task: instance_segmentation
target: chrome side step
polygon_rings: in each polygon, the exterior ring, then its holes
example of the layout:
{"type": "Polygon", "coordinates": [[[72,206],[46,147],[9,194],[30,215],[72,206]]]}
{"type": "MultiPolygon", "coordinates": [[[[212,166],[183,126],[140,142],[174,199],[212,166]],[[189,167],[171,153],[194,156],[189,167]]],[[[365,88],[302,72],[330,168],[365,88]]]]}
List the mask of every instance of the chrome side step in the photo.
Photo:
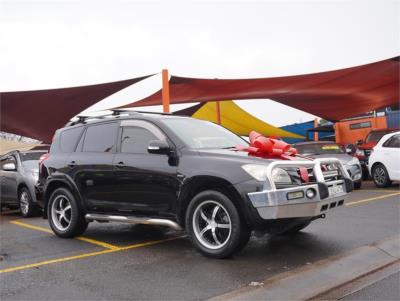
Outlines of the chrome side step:
{"type": "Polygon", "coordinates": [[[166,226],[179,231],[183,228],[177,223],[171,220],[166,219],[152,218],[135,217],[129,216],[110,215],[96,214],[86,214],[85,217],[87,221],[113,222],[117,222],[135,224],[144,224],[151,225],[166,226]]]}

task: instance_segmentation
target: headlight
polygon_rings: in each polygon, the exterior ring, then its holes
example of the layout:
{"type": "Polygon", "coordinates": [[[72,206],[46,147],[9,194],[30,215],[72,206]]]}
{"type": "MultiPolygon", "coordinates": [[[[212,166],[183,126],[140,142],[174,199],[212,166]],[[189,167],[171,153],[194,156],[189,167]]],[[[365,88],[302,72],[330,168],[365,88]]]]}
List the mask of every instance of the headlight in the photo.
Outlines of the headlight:
{"type": "Polygon", "coordinates": [[[275,168],[272,172],[272,178],[275,183],[280,183],[291,184],[292,182],[289,174],[284,169],[280,168],[275,168]]]}
{"type": "Polygon", "coordinates": [[[247,164],[245,165],[243,165],[242,168],[251,176],[255,179],[259,181],[266,181],[267,177],[267,167],[263,165],[247,164]]]}
{"type": "Polygon", "coordinates": [[[346,163],[346,165],[359,165],[360,163],[358,158],[355,157],[354,156],[351,160],[346,163]]]}

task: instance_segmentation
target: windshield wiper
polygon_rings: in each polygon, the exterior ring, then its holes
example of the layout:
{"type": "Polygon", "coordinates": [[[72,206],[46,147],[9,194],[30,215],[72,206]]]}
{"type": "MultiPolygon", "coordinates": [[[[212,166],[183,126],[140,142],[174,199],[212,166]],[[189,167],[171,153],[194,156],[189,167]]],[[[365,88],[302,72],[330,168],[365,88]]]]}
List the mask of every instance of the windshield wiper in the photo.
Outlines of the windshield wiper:
{"type": "Polygon", "coordinates": [[[222,149],[233,149],[237,147],[235,146],[230,146],[221,148],[222,149]]]}

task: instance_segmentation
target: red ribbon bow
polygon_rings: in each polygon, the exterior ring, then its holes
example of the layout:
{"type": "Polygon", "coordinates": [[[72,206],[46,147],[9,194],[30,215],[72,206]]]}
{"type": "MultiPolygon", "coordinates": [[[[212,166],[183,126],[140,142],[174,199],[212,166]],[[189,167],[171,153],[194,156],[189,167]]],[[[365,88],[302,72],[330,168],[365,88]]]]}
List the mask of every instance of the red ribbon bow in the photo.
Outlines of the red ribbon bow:
{"type": "Polygon", "coordinates": [[[272,158],[286,160],[293,160],[297,153],[297,150],[287,143],[281,140],[266,137],[257,132],[253,131],[249,134],[250,146],[246,147],[240,146],[235,147],[240,151],[244,151],[248,152],[250,156],[255,156],[263,158],[272,158]]]}

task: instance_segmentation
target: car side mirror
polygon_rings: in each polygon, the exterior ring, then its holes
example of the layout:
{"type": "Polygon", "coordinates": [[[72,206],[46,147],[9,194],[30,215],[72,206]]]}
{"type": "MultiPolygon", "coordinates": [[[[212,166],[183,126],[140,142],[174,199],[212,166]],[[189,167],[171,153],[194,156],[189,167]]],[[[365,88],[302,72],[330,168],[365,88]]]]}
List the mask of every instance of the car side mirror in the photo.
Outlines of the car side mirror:
{"type": "Polygon", "coordinates": [[[171,149],[169,145],[166,141],[160,140],[152,140],[149,142],[148,151],[149,153],[154,154],[169,154],[171,150],[171,149]]]}
{"type": "Polygon", "coordinates": [[[2,168],[5,171],[15,171],[17,170],[16,165],[16,164],[11,162],[9,163],[5,163],[2,168]]]}
{"type": "Polygon", "coordinates": [[[363,140],[357,140],[356,143],[356,145],[361,145],[363,142],[363,140]]]}

